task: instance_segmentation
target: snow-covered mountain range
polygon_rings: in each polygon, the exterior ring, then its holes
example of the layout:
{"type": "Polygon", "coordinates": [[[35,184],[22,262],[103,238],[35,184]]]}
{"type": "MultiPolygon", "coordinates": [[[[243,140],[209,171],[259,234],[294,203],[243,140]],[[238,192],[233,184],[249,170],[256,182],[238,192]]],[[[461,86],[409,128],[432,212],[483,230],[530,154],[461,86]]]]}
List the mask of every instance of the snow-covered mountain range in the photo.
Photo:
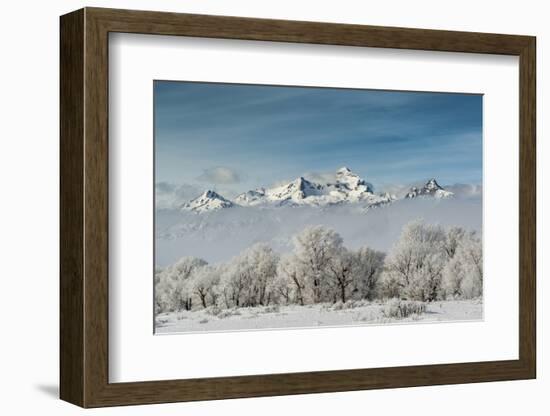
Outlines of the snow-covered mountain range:
{"type": "MultiPolygon", "coordinates": [[[[225,198],[214,191],[208,190],[196,198],[183,205],[182,210],[203,213],[236,206],[257,207],[304,206],[315,206],[320,207],[337,204],[350,203],[356,204],[365,210],[389,204],[398,199],[393,195],[387,193],[379,194],[375,193],[372,185],[346,167],[343,167],[336,172],[334,180],[326,183],[317,183],[300,177],[288,183],[270,188],[260,188],[248,191],[239,195],[232,201],[225,198]]],[[[453,197],[453,193],[445,190],[437,183],[435,179],[431,179],[421,188],[412,187],[404,198],[428,197],[443,198],[453,197]]]]}

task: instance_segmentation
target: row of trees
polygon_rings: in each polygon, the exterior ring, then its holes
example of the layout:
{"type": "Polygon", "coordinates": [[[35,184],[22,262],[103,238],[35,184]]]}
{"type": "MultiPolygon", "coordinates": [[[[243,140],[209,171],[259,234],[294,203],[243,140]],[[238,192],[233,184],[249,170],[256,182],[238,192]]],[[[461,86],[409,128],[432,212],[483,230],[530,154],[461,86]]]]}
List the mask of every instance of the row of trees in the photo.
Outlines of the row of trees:
{"type": "Polygon", "coordinates": [[[225,264],[211,265],[199,258],[185,257],[155,274],[155,299],[157,312],[205,308],[214,305],[221,308],[242,307],[276,304],[308,304],[365,299],[369,300],[391,298],[398,298],[428,301],[449,298],[470,298],[482,295],[483,278],[481,244],[476,234],[457,227],[446,230],[439,226],[416,221],[405,226],[397,243],[388,254],[366,247],[355,250],[346,249],[339,234],[323,226],[308,227],[292,239],[294,248],[291,253],[280,256],[264,243],[255,244],[225,264]]]}
{"type": "Polygon", "coordinates": [[[419,221],[406,224],[398,241],[391,251],[385,262],[385,268],[381,281],[380,292],[386,297],[398,297],[416,300],[429,301],[451,298],[474,298],[482,295],[483,287],[482,245],[480,239],[475,232],[468,232],[460,227],[453,227],[447,230],[437,225],[429,225],[419,221]]]}

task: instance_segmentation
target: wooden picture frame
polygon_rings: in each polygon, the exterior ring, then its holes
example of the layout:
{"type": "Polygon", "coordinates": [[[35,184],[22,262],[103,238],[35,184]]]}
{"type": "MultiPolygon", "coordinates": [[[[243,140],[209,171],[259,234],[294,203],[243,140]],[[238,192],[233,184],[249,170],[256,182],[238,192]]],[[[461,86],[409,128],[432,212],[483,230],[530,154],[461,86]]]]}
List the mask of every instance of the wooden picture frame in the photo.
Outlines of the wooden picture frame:
{"type": "Polygon", "coordinates": [[[536,242],[535,55],[535,37],[524,36],[459,32],[215,16],[91,8],[86,8],[62,16],[60,21],[61,39],[60,61],[61,71],[60,112],[61,153],[60,332],[60,395],[62,399],[83,407],[94,407],[312,393],[525,379],[536,378],[536,242]],[[519,56],[520,181],[519,326],[519,360],[344,370],[332,371],[124,383],[110,383],[108,377],[108,170],[108,35],[113,32],[354,46],[510,55],[519,56]]]}

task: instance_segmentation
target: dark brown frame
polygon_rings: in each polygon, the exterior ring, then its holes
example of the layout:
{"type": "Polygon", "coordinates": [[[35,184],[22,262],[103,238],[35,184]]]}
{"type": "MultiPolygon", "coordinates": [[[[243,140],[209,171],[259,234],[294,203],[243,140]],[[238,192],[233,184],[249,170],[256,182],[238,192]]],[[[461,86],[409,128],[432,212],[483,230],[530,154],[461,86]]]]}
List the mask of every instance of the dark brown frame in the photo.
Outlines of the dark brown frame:
{"type": "Polygon", "coordinates": [[[385,388],[527,379],[536,378],[536,211],[535,126],[536,97],[535,85],[536,41],[534,37],[522,36],[276,20],[91,8],[85,8],[60,17],[61,45],[60,55],[61,75],[60,107],[61,150],[60,335],[60,395],[62,399],[83,407],[91,407],[344,391],[385,388]],[[519,349],[519,360],[280,374],[126,383],[109,383],[108,376],[108,75],[108,35],[115,32],[356,46],[510,55],[518,56],[520,68],[520,141],[520,186],[519,349]]]}

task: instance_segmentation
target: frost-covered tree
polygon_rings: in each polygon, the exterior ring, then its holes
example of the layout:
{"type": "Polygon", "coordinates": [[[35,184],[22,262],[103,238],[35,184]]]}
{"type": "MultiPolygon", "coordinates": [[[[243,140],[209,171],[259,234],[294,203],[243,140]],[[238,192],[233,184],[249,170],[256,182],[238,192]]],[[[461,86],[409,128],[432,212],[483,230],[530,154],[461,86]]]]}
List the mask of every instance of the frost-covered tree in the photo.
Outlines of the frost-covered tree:
{"type": "Polygon", "coordinates": [[[457,246],[455,254],[451,260],[447,263],[443,272],[443,286],[447,296],[463,298],[472,298],[481,296],[483,291],[483,275],[482,252],[481,240],[473,233],[464,235],[457,246]]]}
{"type": "Polygon", "coordinates": [[[159,284],[161,280],[161,276],[163,271],[163,269],[159,267],[156,267],[154,273],[154,280],[155,294],[154,305],[155,313],[161,313],[165,311],[167,309],[162,296],[160,296],[159,289],[159,284]]]}
{"type": "Polygon", "coordinates": [[[224,306],[228,308],[234,306],[238,307],[244,305],[245,293],[249,285],[251,273],[251,269],[246,257],[241,254],[233,259],[227,264],[225,266],[219,283],[220,294],[222,297],[224,306]]]}
{"type": "Polygon", "coordinates": [[[398,241],[394,246],[387,258],[383,279],[384,279],[383,288],[385,297],[396,296],[425,301],[431,301],[437,299],[440,294],[442,273],[446,260],[446,253],[444,249],[446,234],[441,226],[428,224],[421,221],[414,221],[405,225],[398,241]]]}
{"type": "Polygon", "coordinates": [[[460,242],[466,235],[466,230],[461,227],[455,226],[449,228],[446,233],[445,241],[443,246],[448,259],[454,258],[455,253],[460,242]]]}
{"type": "Polygon", "coordinates": [[[343,248],[336,252],[331,258],[328,264],[328,270],[326,282],[329,290],[327,294],[331,297],[331,301],[335,302],[339,299],[343,304],[348,299],[354,283],[358,281],[358,273],[359,269],[357,265],[358,256],[355,253],[343,248]]]}
{"type": "Polygon", "coordinates": [[[470,237],[463,240],[460,245],[455,256],[459,259],[464,259],[463,263],[465,268],[468,272],[463,283],[463,290],[464,296],[471,298],[482,296],[483,292],[483,266],[482,245],[482,241],[474,235],[471,235],[470,237]]]}
{"type": "Polygon", "coordinates": [[[423,258],[421,267],[418,267],[414,272],[409,287],[406,288],[405,295],[410,299],[424,301],[433,301],[441,298],[441,290],[442,274],[446,259],[444,257],[441,253],[431,252],[423,258]]]}
{"type": "Polygon", "coordinates": [[[224,302],[227,307],[232,306],[250,306],[265,305],[269,303],[272,295],[270,289],[276,276],[277,270],[278,257],[270,247],[265,244],[256,244],[251,247],[232,259],[230,263],[224,268],[220,287],[224,302]]]}
{"type": "Polygon", "coordinates": [[[277,273],[277,266],[279,259],[278,255],[267,244],[261,243],[257,243],[245,252],[252,269],[252,280],[250,283],[252,291],[251,304],[268,305],[272,297],[271,288],[277,273]]]}
{"type": "Polygon", "coordinates": [[[359,299],[366,299],[371,300],[377,297],[380,276],[383,269],[385,257],[385,253],[366,247],[361,248],[355,253],[356,259],[355,267],[357,268],[355,275],[355,279],[352,296],[359,299]]]}
{"type": "Polygon", "coordinates": [[[220,279],[221,270],[220,266],[206,265],[205,266],[195,269],[190,280],[190,287],[193,294],[197,296],[203,308],[216,304],[218,296],[218,286],[220,279]]]}
{"type": "Polygon", "coordinates": [[[380,297],[387,300],[390,299],[398,299],[404,297],[403,293],[404,291],[401,276],[397,273],[386,270],[382,273],[379,285],[379,290],[378,292],[380,297]]]}
{"type": "Polygon", "coordinates": [[[274,285],[275,290],[278,295],[288,303],[296,303],[302,305],[309,301],[310,297],[307,291],[307,283],[302,263],[294,254],[289,254],[282,257],[279,262],[277,270],[277,276],[274,285]]]}
{"type": "Polygon", "coordinates": [[[465,270],[462,264],[458,258],[453,258],[448,261],[443,271],[442,286],[444,291],[447,298],[463,298],[463,284],[465,276],[465,270]]]}
{"type": "Polygon", "coordinates": [[[294,296],[293,285],[294,283],[290,280],[288,275],[284,273],[278,273],[275,278],[270,287],[271,297],[274,303],[286,305],[293,303],[298,303],[294,296]]]}
{"type": "Polygon", "coordinates": [[[335,257],[343,248],[343,241],[339,234],[333,230],[322,226],[310,226],[294,237],[293,241],[294,245],[294,253],[301,266],[300,268],[304,275],[303,277],[312,291],[313,303],[318,303],[325,299],[326,295],[324,290],[327,286],[326,281],[329,271],[329,266],[331,259],[335,257]]]}
{"type": "Polygon", "coordinates": [[[198,268],[204,267],[207,263],[202,259],[194,257],[183,257],[172,265],[165,268],[158,276],[155,287],[155,298],[159,311],[191,310],[192,306],[192,290],[190,284],[190,279],[194,271],[198,268]]]}

